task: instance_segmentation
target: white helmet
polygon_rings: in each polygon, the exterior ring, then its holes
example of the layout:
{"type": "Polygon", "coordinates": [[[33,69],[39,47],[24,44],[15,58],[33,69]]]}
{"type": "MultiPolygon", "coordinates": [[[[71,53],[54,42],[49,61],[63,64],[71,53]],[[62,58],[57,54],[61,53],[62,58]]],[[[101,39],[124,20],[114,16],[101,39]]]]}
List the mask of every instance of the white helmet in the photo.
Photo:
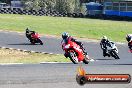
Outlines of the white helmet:
{"type": "Polygon", "coordinates": [[[102,39],[104,40],[108,40],[109,39],[105,36],[104,35],[102,39]]]}

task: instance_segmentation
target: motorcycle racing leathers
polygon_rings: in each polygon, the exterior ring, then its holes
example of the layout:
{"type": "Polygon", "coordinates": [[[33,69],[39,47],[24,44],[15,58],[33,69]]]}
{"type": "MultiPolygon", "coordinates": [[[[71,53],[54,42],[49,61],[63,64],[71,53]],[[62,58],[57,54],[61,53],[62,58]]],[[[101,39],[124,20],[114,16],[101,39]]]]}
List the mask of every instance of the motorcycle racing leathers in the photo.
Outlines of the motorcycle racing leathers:
{"type": "Polygon", "coordinates": [[[100,43],[101,48],[103,51],[103,56],[105,57],[106,56],[110,57],[110,56],[107,52],[107,46],[112,47],[111,44],[112,42],[114,45],[114,42],[108,40],[104,40],[102,39],[100,43]]]}
{"type": "Polygon", "coordinates": [[[30,35],[35,34],[35,31],[26,30],[26,36],[31,42],[32,40],[32,36],[30,35]]]}

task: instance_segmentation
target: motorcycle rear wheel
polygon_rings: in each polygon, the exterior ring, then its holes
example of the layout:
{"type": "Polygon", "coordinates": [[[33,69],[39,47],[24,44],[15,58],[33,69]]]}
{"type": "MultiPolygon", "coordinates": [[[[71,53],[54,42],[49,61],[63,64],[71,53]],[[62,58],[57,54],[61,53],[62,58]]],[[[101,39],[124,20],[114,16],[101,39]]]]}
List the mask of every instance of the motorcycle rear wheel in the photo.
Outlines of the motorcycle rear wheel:
{"type": "Polygon", "coordinates": [[[30,40],[31,44],[34,45],[35,45],[35,44],[34,40],[30,40]]]}

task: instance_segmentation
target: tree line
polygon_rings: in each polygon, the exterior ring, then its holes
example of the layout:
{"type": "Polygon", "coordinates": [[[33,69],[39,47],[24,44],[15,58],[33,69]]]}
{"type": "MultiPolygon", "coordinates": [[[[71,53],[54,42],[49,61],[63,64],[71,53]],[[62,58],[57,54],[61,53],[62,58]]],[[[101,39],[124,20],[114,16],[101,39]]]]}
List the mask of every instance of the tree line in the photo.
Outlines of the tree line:
{"type": "MultiPolygon", "coordinates": [[[[103,1],[101,0],[20,0],[22,3],[22,5],[24,9],[29,9],[27,10],[31,9],[29,10],[34,9],[36,10],[39,9],[54,10],[60,12],[75,13],[73,12],[78,13],[80,13],[82,9],[82,3],[85,3],[91,1],[103,1]]],[[[3,3],[11,4],[11,0],[0,0],[0,2],[5,2],[3,3]]]]}
{"type": "Polygon", "coordinates": [[[53,10],[61,12],[66,12],[71,13],[76,12],[80,12],[81,8],[81,1],[83,0],[21,0],[22,4],[23,2],[23,7],[26,9],[42,9],[53,10]]]}

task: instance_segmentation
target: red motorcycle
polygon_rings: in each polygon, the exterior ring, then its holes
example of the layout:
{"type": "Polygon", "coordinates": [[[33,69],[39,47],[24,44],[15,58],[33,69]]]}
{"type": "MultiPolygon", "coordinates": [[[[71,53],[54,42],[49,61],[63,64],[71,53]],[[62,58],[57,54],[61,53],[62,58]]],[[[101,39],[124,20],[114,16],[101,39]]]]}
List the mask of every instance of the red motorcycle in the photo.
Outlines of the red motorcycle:
{"type": "Polygon", "coordinates": [[[38,33],[34,33],[36,34],[31,34],[31,40],[30,41],[32,44],[39,43],[42,45],[43,45],[43,43],[40,39],[40,37],[38,33]]]}
{"type": "Polygon", "coordinates": [[[86,64],[90,63],[89,62],[89,56],[84,53],[80,46],[76,44],[76,43],[69,40],[68,41],[67,45],[63,40],[62,44],[62,48],[66,53],[70,59],[74,64],[78,64],[77,63],[82,61],[86,64]]]}

